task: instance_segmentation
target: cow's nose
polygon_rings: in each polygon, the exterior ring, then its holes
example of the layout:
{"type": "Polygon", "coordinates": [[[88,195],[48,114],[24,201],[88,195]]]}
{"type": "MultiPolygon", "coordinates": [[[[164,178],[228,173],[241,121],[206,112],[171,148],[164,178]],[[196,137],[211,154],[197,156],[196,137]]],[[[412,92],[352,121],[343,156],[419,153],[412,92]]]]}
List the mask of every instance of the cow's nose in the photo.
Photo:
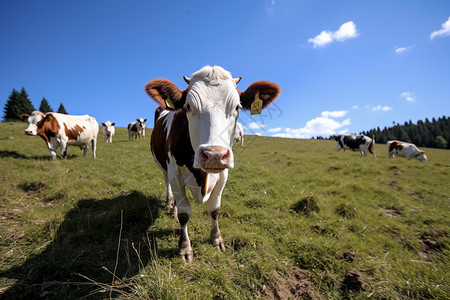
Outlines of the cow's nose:
{"type": "Polygon", "coordinates": [[[26,130],[25,133],[27,135],[32,135],[32,131],[28,130],[26,130]]]}
{"type": "Polygon", "coordinates": [[[207,168],[225,168],[229,164],[230,156],[231,158],[231,153],[230,149],[223,147],[214,146],[210,147],[204,147],[200,149],[200,156],[202,161],[202,165],[207,168]]]}

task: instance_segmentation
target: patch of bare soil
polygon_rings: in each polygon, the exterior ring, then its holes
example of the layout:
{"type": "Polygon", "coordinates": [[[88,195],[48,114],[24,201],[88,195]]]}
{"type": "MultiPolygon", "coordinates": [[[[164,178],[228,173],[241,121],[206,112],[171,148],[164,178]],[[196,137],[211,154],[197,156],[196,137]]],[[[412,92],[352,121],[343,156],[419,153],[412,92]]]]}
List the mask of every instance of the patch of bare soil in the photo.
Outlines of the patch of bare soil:
{"type": "Polygon", "coordinates": [[[444,231],[439,229],[432,229],[429,233],[425,233],[420,237],[419,242],[421,243],[422,247],[420,251],[419,252],[419,256],[423,259],[427,259],[435,252],[441,251],[446,248],[446,244],[443,240],[447,235],[448,234],[444,231]]]}
{"type": "Polygon", "coordinates": [[[364,282],[362,281],[361,274],[358,270],[350,269],[345,272],[344,279],[342,283],[342,289],[345,290],[352,290],[356,291],[364,289],[364,282]]]}
{"type": "Polygon", "coordinates": [[[393,218],[397,217],[402,215],[402,214],[398,209],[394,208],[382,208],[383,211],[386,216],[392,219],[393,218]]]}
{"type": "Polygon", "coordinates": [[[307,270],[304,270],[297,267],[294,267],[291,271],[286,277],[282,277],[278,278],[272,283],[268,286],[263,286],[261,292],[262,296],[271,299],[283,300],[286,299],[312,299],[311,293],[312,289],[309,273],[307,270]]]}

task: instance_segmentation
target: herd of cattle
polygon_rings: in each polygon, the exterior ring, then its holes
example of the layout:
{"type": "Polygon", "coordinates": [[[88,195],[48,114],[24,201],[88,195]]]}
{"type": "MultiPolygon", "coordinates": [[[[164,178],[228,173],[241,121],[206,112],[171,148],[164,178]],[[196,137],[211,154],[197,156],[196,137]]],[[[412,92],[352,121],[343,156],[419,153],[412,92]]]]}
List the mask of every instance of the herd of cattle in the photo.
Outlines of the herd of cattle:
{"type": "MultiPolygon", "coordinates": [[[[240,109],[259,113],[277,99],[282,91],[277,84],[267,81],[255,81],[243,92],[236,87],[242,77],[233,78],[229,72],[218,66],[207,66],[193,74],[191,79],[183,75],[187,87],[181,90],[172,82],[166,79],[153,79],[145,85],[146,92],[159,106],[155,115],[155,122],[151,137],[151,151],[157,165],[163,171],[167,192],[166,207],[178,220],[181,226],[181,232],[179,242],[179,256],[186,261],[192,261],[193,255],[187,227],[191,214],[191,206],[186,196],[186,187],[190,190],[195,200],[201,203],[206,203],[211,221],[210,242],[220,250],[225,250],[218,224],[218,219],[222,193],[228,179],[228,170],[234,167],[234,158],[232,148],[235,139],[244,144],[244,135],[242,125],[237,122],[240,109]]],[[[44,139],[53,159],[55,160],[57,147],[61,146],[61,155],[66,158],[68,145],[79,146],[86,155],[91,142],[94,159],[96,155],[96,146],[99,126],[96,120],[88,115],[74,116],[55,113],[44,113],[35,110],[31,115],[22,115],[23,120],[27,119],[29,125],[24,133],[28,135],[38,135],[44,139]]],[[[337,142],[337,149],[360,151],[362,156],[367,156],[369,151],[375,158],[374,139],[363,135],[339,135],[334,137],[337,142]]],[[[390,159],[396,155],[427,162],[426,155],[414,145],[398,141],[391,141],[387,143],[390,159]]],[[[146,119],[140,118],[128,125],[129,140],[145,137],[146,119]]],[[[107,121],[102,123],[105,143],[111,143],[115,132],[114,123],[107,121]]]]}

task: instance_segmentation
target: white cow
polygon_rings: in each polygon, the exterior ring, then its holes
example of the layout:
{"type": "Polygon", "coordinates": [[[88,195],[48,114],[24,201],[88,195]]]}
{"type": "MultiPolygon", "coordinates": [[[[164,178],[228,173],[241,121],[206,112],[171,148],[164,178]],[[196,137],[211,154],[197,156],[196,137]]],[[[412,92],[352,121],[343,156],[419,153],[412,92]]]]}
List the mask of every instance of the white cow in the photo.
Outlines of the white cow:
{"type": "Polygon", "coordinates": [[[391,159],[395,157],[395,155],[405,157],[409,160],[414,159],[416,159],[423,162],[427,162],[427,157],[424,152],[418,149],[416,145],[409,143],[396,140],[392,140],[387,142],[388,154],[391,159]]]}
{"type": "Polygon", "coordinates": [[[235,127],[239,113],[238,109],[250,109],[252,103],[260,103],[260,108],[265,108],[279,96],[281,90],[276,84],[266,81],[259,81],[252,84],[243,92],[239,91],[236,86],[240,78],[233,79],[229,72],[218,66],[207,66],[193,74],[192,78],[183,77],[189,86],[181,92],[174,83],[166,79],[156,79],[147,83],[146,91],[160,106],[155,114],[156,120],[151,139],[151,148],[154,159],[163,172],[167,190],[167,208],[173,207],[173,212],[177,215],[181,228],[179,243],[179,254],[182,259],[189,262],[194,258],[188,233],[187,224],[191,216],[191,207],[184,187],[188,187],[196,201],[207,204],[211,222],[210,242],[221,251],[225,250],[218,224],[218,218],[221,201],[221,196],[227,181],[229,169],[234,167],[234,158],[232,148],[235,127]]]}
{"type": "Polygon", "coordinates": [[[244,132],[243,127],[241,123],[237,122],[235,132],[235,138],[234,136],[235,141],[241,141],[242,146],[244,146],[244,132]]]}
{"type": "Polygon", "coordinates": [[[146,125],[147,124],[143,123],[147,121],[147,119],[139,118],[140,119],[136,119],[136,121],[128,124],[129,141],[133,141],[133,137],[134,137],[136,141],[138,137],[141,138],[141,136],[145,137],[145,131],[146,125]]]}
{"type": "Polygon", "coordinates": [[[25,132],[26,135],[34,136],[38,135],[44,139],[51,155],[52,159],[56,159],[57,155],[56,153],[58,146],[61,146],[61,154],[64,158],[67,157],[67,145],[77,146],[84,150],[84,157],[87,153],[89,143],[92,143],[93,158],[96,158],[96,145],[99,126],[95,118],[88,115],[76,116],[50,112],[45,114],[39,111],[33,111],[31,115],[23,114],[20,119],[24,120],[27,119],[29,125],[25,132]]]}
{"type": "Polygon", "coordinates": [[[109,120],[103,123],[102,122],[103,128],[103,136],[104,134],[105,143],[112,143],[113,136],[115,135],[115,123],[111,123],[109,120]]]}

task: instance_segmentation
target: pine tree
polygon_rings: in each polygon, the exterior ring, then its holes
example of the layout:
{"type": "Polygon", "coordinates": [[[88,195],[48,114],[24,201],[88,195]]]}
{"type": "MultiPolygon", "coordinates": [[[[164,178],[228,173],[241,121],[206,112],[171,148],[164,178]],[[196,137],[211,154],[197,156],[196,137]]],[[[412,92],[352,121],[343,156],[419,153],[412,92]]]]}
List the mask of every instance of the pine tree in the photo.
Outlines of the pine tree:
{"type": "Polygon", "coordinates": [[[30,100],[28,95],[23,86],[20,93],[20,101],[22,110],[24,114],[31,114],[35,109],[33,105],[30,100]]]}
{"type": "Polygon", "coordinates": [[[51,112],[53,111],[45,97],[41,100],[41,102],[39,110],[40,111],[44,113],[51,112]]]}
{"type": "Polygon", "coordinates": [[[60,113],[64,114],[68,114],[68,113],[62,103],[61,103],[59,107],[57,112],[60,113]]]}
{"type": "Polygon", "coordinates": [[[27,93],[23,87],[20,93],[14,89],[13,90],[6,103],[4,109],[4,115],[3,117],[4,121],[11,121],[20,120],[20,116],[23,114],[31,114],[31,112],[35,110],[29,99],[27,93]]]}

